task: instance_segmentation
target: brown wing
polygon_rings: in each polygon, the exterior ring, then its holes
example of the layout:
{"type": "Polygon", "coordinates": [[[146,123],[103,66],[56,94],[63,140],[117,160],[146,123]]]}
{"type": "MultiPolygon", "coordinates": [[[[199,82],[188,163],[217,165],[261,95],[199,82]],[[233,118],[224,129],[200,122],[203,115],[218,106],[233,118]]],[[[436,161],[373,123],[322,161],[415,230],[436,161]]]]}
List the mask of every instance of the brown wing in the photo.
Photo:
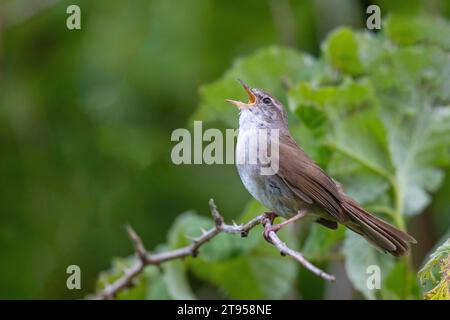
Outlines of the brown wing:
{"type": "Polygon", "coordinates": [[[338,222],[342,222],[346,221],[346,217],[341,208],[341,198],[338,188],[333,180],[311,159],[308,156],[303,150],[299,148],[295,141],[289,136],[284,136],[283,142],[279,146],[279,155],[284,158],[279,160],[279,167],[278,176],[285,181],[289,188],[305,202],[316,205],[327,212],[335,218],[338,222]]]}

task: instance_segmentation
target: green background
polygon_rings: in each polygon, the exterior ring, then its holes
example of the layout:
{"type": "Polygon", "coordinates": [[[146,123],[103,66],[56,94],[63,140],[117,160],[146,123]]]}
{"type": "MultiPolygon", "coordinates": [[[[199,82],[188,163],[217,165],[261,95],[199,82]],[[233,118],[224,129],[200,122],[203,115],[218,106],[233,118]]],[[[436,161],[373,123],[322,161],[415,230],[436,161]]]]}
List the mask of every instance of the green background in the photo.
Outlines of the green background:
{"type": "MultiPolygon", "coordinates": [[[[233,165],[206,165],[176,166],[171,161],[171,133],[174,129],[191,125],[191,116],[199,104],[198,87],[219,78],[236,58],[273,44],[280,44],[318,55],[321,41],[335,26],[346,25],[361,28],[365,26],[365,8],[372,3],[380,5],[383,17],[393,11],[424,11],[450,17],[450,1],[256,1],[195,0],[175,1],[41,1],[1,0],[0,8],[0,298],[81,298],[92,292],[99,272],[109,268],[112,257],[129,255],[133,251],[123,226],[128,223],[137,230],[149,249],[166,240],[167,231],[180,213],[191,209],[208,216],[208,199],[214,197],[226,219],[236,218],[250,198],[241,183],[233,165]],[[71,264],[80,265],[82,272],[82,290],[69,291],[66,287],[66,267],[71,264]],[[82,14],[82,30],[67,30],[66,25],[66,9],[69,4],[79,4],[82,14]]],[[[411,221],[411,229],[422,244],[413,257],[417,266],[450,225],[450,175],[446,174],[445,182],[426,211],[411,221]]]]}

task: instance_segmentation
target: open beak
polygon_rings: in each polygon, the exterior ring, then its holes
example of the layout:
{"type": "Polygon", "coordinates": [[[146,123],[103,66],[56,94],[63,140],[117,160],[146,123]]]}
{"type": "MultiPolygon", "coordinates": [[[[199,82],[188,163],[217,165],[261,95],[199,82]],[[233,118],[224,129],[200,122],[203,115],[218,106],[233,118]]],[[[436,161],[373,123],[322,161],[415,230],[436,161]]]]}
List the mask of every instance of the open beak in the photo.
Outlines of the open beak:
{"type": "Polygon", "coordinates": [[[248,95],[249,99],[250,100],[246,103],[239,101],[228,99],[226,99],[224,100],[242,109],[252,107],[256,102],[256,97],[248,85],[243,81],[239,79],[238,79],[241,83],[248,95]]]}

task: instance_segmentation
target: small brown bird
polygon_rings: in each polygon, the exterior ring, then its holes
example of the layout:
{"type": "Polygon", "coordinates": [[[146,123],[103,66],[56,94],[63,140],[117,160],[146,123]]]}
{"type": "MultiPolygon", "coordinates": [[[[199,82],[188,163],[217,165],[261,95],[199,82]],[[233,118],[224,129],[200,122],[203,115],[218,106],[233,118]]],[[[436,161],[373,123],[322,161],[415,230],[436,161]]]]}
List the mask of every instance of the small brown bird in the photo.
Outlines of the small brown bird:
{"type": "MultiPolygon", "coordinates": [[[[266,207],[273,211],[272,218],[278,215],[288,219],[296,216],[302,211],[306,210],[306,216],[318,223],[330,229],[337,229],[339,223],[343,224],[363,237],[372,244],[383,251],[395,256],[399,256],[410,253],[410,243],[416,243],[416,239],[366,211],[363,207],[344,193],[343,189],[318,166],[297,144],[291,135],[288,126],[287,114],[281,103],[270,94],[260,89],[250,89],[248,85],[241,81],[243,86],[249,97],[248,103],[227,99],[227,101],[240,108],[239,131],[236,152],[236,159],[248,159],[251,152],[248,141],[249,135],[255,135],[256,130],[263,129],[269,132],[275,129],[278,133],[278,145],[277,170],[274,174],[268,175],[261,174],[261,158],[257,163],[237,162],[237,168],[242,181],[249,193],[266,207]]],[[[270,139],[268,139],[267,148],[270,148],[270,139]]],[[[277,231],[277,224],[273,230],[277,231]]],[[[257,154],[269,154],[263,152],[257,154]]]]}

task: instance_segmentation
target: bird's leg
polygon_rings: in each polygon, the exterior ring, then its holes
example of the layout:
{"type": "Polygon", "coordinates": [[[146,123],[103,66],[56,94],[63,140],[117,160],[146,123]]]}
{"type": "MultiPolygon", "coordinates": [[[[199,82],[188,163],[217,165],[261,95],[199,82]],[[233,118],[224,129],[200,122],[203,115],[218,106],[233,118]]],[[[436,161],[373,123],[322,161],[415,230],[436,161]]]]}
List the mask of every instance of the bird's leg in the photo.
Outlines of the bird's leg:
{"type": "Polygon", "coordinates": [[[278,216],[279,215],[274,212],[264,212],[263,219],[269,219],[272,224],[277,216],[278,218],[278,216]]]}
{"type": "Polygon", "coordinates": [[[297,214],[290,218],[285,220],[282,222],[272,226],[277,230],[272,230],[275,231],[275,232],[279,230],[283,227],[292,223],[304,217],[305,216],[307,211],[305,210],[299,210],[297,214]]]}
{"type": "MultiPolygon", "coordinates": [[[[264,222],[268,221],[270,222],[270,226],[273,226],[273,223],[276,217],[278,217],[278,215],[274,212],[265,212],[262,219],[263,223],[263,227],[264,226],[267,224],[264,222]]],[[[271,230],[267,230],[271,228],[269,227],[265,227],[263,234],[263,236],[267,242],[271,243],[270,237],[268,236],[271,230]]]]}
{"type": "Polygon", "coordinates": [[[273,212],[265,213],[265,215],[269,214],[273,214],[266,219],[270,219],[270,225],[269,225],[265,227],[263,235],[266,241],[270,243],[272,242],[270,239],[269,235],[272,231],[276,233],[277,232],[282,228],[302,218],[306,215],[307,210],[299,210],[297,214],[290,218],[285,220],[279,224],[273,225],[274,220],[277,215],[273,212]]]}

